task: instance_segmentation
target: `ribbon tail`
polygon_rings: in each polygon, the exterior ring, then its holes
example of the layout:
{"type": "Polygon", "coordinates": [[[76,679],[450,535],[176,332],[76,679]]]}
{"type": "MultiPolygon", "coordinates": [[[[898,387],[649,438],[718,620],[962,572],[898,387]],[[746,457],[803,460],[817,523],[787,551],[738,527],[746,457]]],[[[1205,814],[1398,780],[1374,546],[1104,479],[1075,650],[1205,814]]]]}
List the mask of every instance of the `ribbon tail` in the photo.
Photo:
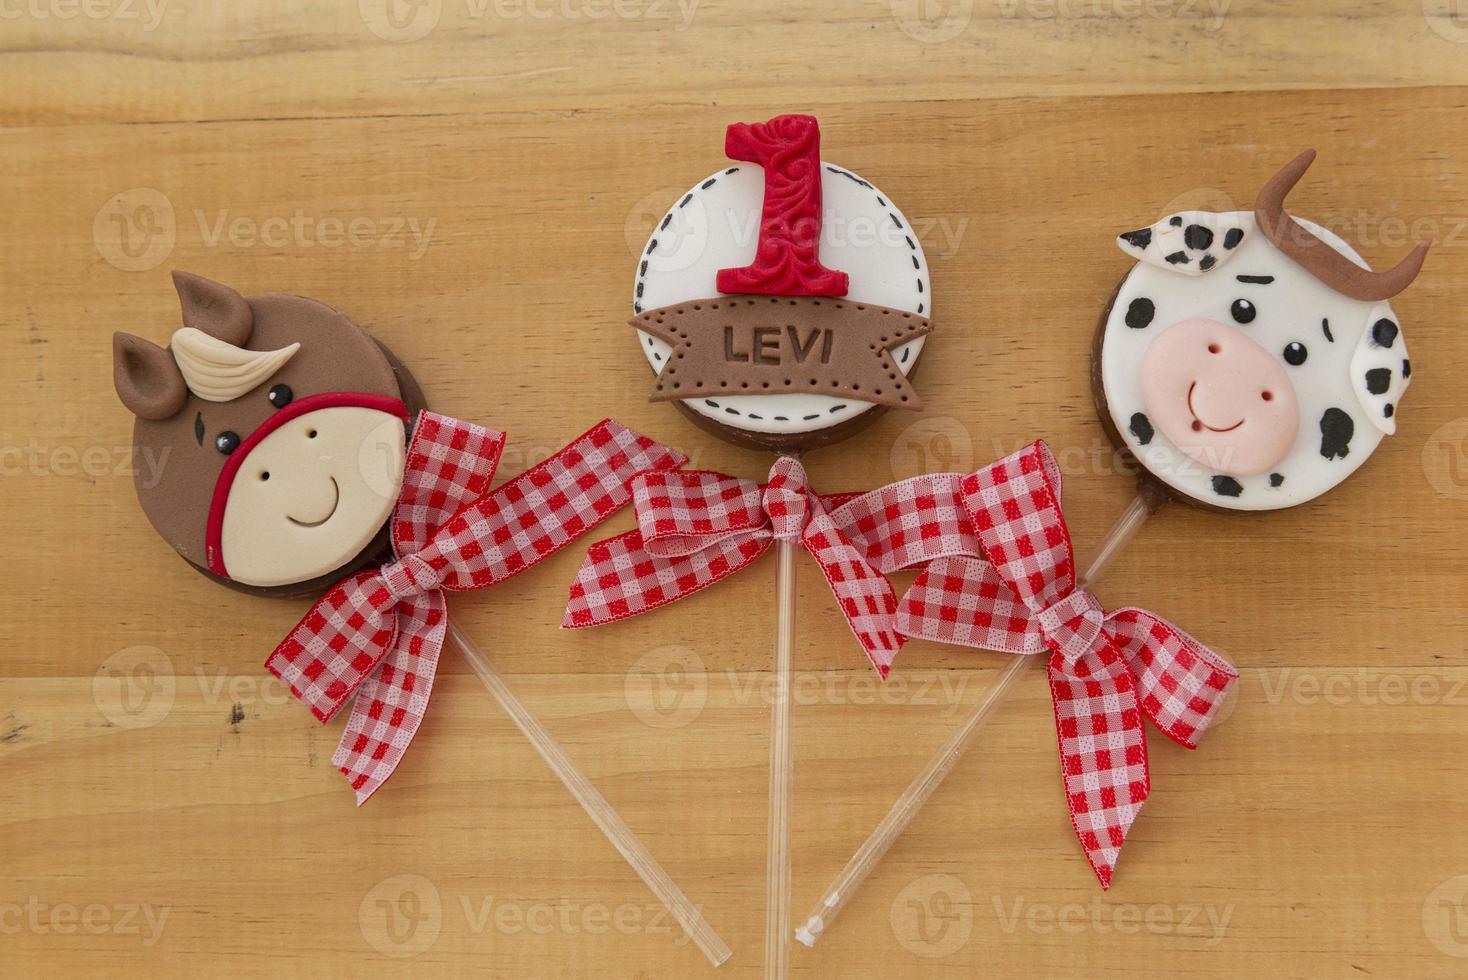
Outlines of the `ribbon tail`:
{"type": "Polygon", "coordinates": [[[1193,749],[1217,715],[1239,673],[1234,666],[1181,629],[1144,610],[1129,606],[1108,614],[1104,625],[1109,638],[1124,656],[1139,691],[1141,707],[1159,731],[1186,748],[1193,749]]]}
{"type": "Polygon", "coordinates": [[[447,615],[444,594],[437,590],[406,601],[398,607],[399,625],[394,641],[377,672],[362,682],[340,742],[331,760],[346,777],[355,792],[358,807],[367,801],[394,772],[418,730],[426,712],[446,631],[447,615]]]}
{"type": "Polygon", "coordinates": [[[993,566],[979,558],[952,556],[931,561],[900,600],[896,616],[897,630],[909,637],[1015,654],[1034,654],[1045,650],[1044,638],[1032,614],[1002,580],[993,566]]]}
{"type": "Polygon", "coordinates": [[[802,544],[817,562],[837,600],[846,621],[880,676],[886,679],[896,654],[905,643],[905,637],[896,629],[897,599],[888,580],[867,562],[863,554],[842,535],[828,513],[820,512],[814,515],[802,532],[802,544]]]}
{"type": "Polygon", "coordinates": [[[393,641],[397,623],[390,611],[394,601],[377,573],[366,570],[342,582],[317,601],[267,659],[265,665],[320,722],[327,723],[375,669],[393,641]]]}
{"type": "Polygon", "coordinates": [[[1147,749],[1136,688],[1119,651],[1108,644],[1100,652],[1086,655],[1071,668],[1058,653],[1050,658],[1049,673],[1064,787],[1073,828],[1085,854],[1104,891],[1109,889],[1123,842],[1150,793],[1147,749]]]}

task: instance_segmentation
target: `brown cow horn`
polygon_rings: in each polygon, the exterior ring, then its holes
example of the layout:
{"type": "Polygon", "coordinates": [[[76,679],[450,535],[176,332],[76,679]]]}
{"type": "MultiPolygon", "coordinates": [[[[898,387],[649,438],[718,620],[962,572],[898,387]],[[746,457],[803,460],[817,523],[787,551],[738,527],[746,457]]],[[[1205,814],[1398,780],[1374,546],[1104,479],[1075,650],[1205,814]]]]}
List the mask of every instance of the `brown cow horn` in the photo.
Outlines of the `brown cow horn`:
{"type": "Polygon", "coordinates": [[[172,354],[164,348],[131,334],[116,332],[113,338],[114,366],[114,385],[123,404],[138,417],[154,421],[166,419],[177,413],[187,400],[188,392],[183,376],[172,354]]]}
{"type": "Polygon", "coordinates": [[[176,270],[171,274],[181,302],[183,324],[200,330],[209,335],[238,347],[244,347],[250,338],[253,326],[253,314],[247,301],[234,289],[201,276],[176,270]]]}
{"type": "Polygon", "coordinates": [[[1310,148],[1283,167],[1260,191],[1255,201],[1255,218],[1260,230],[1274,245],[1327,286],[1351,298],[1366,301],[1380,301],[1394,296],[1408,287],[1419,273],[1431,242],[1422,242],[1392,270],[1378,273],[1363,268],[1312,233],[1284,211],[1285,198],[1314,161],[1317,152],[1310,148]]]}

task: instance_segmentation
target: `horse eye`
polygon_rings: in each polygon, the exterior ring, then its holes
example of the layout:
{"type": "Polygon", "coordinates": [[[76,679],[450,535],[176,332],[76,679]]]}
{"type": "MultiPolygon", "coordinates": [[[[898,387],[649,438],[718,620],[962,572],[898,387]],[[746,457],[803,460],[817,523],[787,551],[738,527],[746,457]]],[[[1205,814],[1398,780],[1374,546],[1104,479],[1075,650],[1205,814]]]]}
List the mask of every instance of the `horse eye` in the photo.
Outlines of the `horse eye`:
{"type": "Polygon", "coordinates": [[[284,384],[276,384],[269,391],[267,397],[271,405],[277,409],[283,408],[293,400],[293,393],[291,388],[284,384]]]}
{"type": "Polygon", "coordinates": [[[1283,353],[1283,357],[1287,363],[1294,366],[1298,366],[1304,363],[1308,357],[1308,352],[1305,346],[1297,342],[1293,342],[1285,347],[1283,353]]]}
{"type": "Polygon", "coordinates": [[[227,456],[237,449],[241,441],[239,436],[233,431],[227,430],[222,432],[215,438],[214,442],[217,450],[221,453],[227,456]]]}
{"type": "Polygon", "coordinates": [[[1245,299],[1239,299],[1234,301],[1231,307],[1231,314],[1234,320],[1242,325],[1252,322],[1257,316],[1257,309],[1251,302],[1245,299]]]}

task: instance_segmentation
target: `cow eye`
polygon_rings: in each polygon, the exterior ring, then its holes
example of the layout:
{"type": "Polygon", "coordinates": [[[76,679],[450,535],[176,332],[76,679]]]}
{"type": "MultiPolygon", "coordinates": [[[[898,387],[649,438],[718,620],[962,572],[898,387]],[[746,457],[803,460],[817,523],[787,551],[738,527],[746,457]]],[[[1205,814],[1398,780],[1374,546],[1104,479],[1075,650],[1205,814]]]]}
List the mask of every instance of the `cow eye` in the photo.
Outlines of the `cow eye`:
{"type": "Polygon", "coordinates": [[[1247,324],[1253,321],[1257,315],[1257,309],[1251,302],[1245,299],[1239,299],[1234,301],[1231,307],[1231,314],[1234,320],[1241,324],[1247,324]]]}
{"type": "Polygon", "coordinates": [[[231,430],[227,430],[222,432],[215,438],[214,443],[218,451],[222,454],[228,456],[238,447],[241,441],[237,433],[231,430]]]}
{"type": "Polygon", "coordinates": [[[293,392],[291,388],[284,384],[276,384],[268,392],[267,397],[271,405],[277,409],[283,408],[293,400],[293,392]]]}
{"type": "Polygon", "coordinates": [[[1289,364],[1293,366],[1297,366],[1301,365],[1306,361],[1308,354],[1306,347],[1302,344],[1297,342],[1292,342],[1284,348],[1283,355],[1284,360],[1289,364]]]}

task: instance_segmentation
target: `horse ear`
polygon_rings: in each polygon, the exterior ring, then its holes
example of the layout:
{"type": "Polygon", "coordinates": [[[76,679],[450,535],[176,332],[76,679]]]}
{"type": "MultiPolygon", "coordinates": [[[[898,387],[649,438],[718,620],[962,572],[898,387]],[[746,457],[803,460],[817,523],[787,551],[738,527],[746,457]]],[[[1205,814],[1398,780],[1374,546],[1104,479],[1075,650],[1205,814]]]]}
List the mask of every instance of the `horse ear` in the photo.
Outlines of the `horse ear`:
{"type": "Polygon", "coordinates": [[[176,270],[171,274],[180,299],[184,326],[196,328],[213,337],[238,347],[244,347],[252,333],[253,315],[247,301],[232,288],[197,275],[176,270]]]}
{"type": "Polygon", "coordinates": [[[157,421],[173,417],[182,407],[189,396],[183,376],[172,354],[164,348],[134,335],[118,332],[113,336],[114,370],[114,385],[123,404],[139,418],[157,421]]]}

